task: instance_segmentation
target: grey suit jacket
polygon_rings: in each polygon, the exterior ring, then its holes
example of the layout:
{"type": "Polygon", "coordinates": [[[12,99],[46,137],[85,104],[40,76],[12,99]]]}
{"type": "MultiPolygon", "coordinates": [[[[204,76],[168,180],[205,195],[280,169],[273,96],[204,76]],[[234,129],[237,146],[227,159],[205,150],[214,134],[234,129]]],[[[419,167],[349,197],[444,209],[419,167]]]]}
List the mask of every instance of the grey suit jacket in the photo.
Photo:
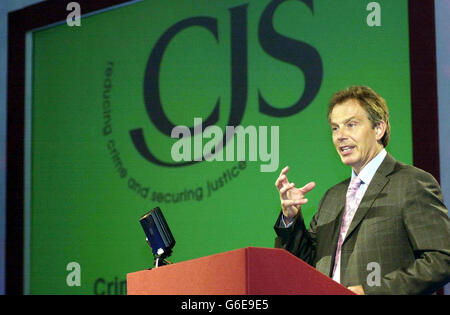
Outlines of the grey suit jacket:
{"type": "MultiPolygon", "coordinates": [[[[450,281],[450,222],[439,185],[431,175],[417,168],[398,162],[389,153],[380,166],[369,185],[350,226],[343,244],[341,254],[341,283],[345,286],[362,285],[366,294],[423,294],[432,293],[450,281]]],[[[329,189],[321,200],[317,211],[310,223],[310,229],[306,229],[301,213],[297,215],[292,226],[285,228],[280,227],[281,213],[275,226],[276,234],[275,247],[284,248],[308,263],[327,276],[331,276],[347,189],[350,178],[329,189]]]]}

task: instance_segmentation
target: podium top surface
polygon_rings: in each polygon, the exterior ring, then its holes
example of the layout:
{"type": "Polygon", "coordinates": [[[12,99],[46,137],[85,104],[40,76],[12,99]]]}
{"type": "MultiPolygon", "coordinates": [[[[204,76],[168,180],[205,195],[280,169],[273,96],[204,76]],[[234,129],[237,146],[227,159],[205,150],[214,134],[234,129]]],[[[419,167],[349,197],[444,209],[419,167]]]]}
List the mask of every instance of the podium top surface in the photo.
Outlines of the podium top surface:
{"type": "Polygon", "coordinates": [[[213,294],[224,295],[230,294],[239,295],[311,294],[354,294],[325,275],[319,272],[311,266],[283,249],[248,247],[163,266],[158,268],[130,273],[127,276],[127,294],[194,295],[209,295],[213,294]]]}

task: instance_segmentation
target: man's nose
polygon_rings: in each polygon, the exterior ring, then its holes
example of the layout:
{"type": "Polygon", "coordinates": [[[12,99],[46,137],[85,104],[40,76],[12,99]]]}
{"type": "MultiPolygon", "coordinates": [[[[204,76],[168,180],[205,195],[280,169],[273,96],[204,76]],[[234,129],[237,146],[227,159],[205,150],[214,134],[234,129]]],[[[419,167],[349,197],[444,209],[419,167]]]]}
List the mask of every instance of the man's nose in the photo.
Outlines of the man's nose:
{"type": "Polygon", "coordinates": [[[349,137],[348,136],[345,130],[342,129],[344,128],[339,128],[336,133],[335,135],[337,140],[340,142],[345,140],[349,137]]]}

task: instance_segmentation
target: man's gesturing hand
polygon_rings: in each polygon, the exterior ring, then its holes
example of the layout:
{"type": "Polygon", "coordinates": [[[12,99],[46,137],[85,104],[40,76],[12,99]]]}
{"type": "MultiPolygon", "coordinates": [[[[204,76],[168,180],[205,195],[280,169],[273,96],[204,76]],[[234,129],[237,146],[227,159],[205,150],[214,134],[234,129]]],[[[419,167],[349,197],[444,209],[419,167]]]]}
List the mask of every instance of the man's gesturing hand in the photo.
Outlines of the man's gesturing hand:
{"type": "Polygon", "coordinates": [[[302,205],[306,204],[309,201],[305,198],[305,194],[307,193],[315,187],[315,183],[311,182],[307,184],[301,188],[295,188],[295,183],[289,183],[287,177],[287,173],[289,169],[289,166],[286,166],[281,172],[278,178],[275,183],[275,185],[279,191],[283,215],[290,221],[297,215],[302,205]]]}

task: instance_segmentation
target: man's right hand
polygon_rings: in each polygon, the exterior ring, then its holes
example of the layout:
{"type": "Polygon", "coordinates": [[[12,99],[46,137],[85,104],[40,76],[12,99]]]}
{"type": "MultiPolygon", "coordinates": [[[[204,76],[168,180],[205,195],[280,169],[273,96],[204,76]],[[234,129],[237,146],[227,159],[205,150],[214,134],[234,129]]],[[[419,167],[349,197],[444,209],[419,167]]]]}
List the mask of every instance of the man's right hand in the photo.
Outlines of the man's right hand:
{"type": "Polygon", "coordinates": [[[289,166],[286,166],[281,172],[278,178],[275,183],[275,185],[279,191],[281,204],[284,217],[286,223],[292,222],[293,218],[297,215],[300,210],[302,205],[306,204],[309,200],[305,198],[305,194],[312,190],[315,186],[315,182],[311,182],[300,188],[296,188],[294,183],[289,183],[287,177],[287,173],[289,169],[289,166]]]}

